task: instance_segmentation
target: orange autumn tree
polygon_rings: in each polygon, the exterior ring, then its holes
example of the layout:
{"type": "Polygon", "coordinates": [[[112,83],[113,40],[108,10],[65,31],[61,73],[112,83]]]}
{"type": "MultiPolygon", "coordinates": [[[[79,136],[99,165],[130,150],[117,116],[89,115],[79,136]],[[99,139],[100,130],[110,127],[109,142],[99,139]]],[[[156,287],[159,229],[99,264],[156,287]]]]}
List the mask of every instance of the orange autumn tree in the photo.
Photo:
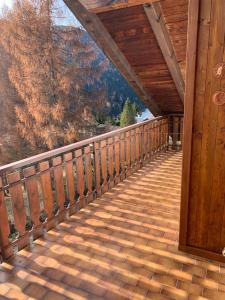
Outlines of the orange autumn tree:
{"type": "Polygon", "coordinates": [[[4,164],[12,160],[12,159],[17,160],[24,156],[31,154],[28,143],[25,142],[18,133],[17,128],[17,124],[15,112],[15,107],[21,104],[22,102],[16,90],[10,81],[8,71],[10,64],[10,58],[1,45],[0,46],[0,164],[4,164]]]}
{"type": "Polygon", "coordinates": [[[93,44],[83,43],[82,38],[83,30],[70,26],[56,26],[55,20],[59,12],[54,5],[54,1],[46,0],[17,0],[12,9],[3,14],[2,19],[1,37],[0,41],[10,58],[11,63],[8,69],[9,79],[20,97],[21,101],[15,105],[16,127],[20,136],[28,143],[32,150],[36,153],[74,142],[79,138],[79,130],[93,122],[92,111],[97,108],[104,106],[104,91],[100,88],[91,93],[88,87],[95,85],[105,68],[106,63],[96,63],[97,59],[93,44]]]}

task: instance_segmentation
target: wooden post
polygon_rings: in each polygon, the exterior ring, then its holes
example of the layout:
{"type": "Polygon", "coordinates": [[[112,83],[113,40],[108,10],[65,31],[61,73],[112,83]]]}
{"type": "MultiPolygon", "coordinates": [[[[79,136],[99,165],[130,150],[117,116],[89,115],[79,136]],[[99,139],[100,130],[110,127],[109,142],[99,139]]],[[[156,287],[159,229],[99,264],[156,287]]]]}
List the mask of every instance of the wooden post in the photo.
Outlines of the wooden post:
{"type": "MultiPolygon", "coordinates": [[[[8,235],[9,237],[10,231],[7,212],[5,203],[5,199],[4,195],[2,178],[0,176],[0,253],[3,259],[5,259],[5,249],[9,244],[8,235]]],[[[0,259],[1,261],[1,257],[0,259]]]]}
{"type": "Polygon", "coordinates": [[[64,159],[65,163],[66,174],[67,190],[68,194],[67,196],[70,202],[70,206],[72,211],[75,201],[75,187],[74,176],[73,161],[73,157],[72,153],[68,153],[64,155],[64,159]]]}
{"type": "Polygon", "coordinates": [[[177,143],[179,135],[179,117],[173,116],[172,119],[172,148],[173,150],[177,150],[177,143]]]}
{"type": "Polygon", "coordinates": [[[82,149],[80,149],[75,151],[76,163],[77,182],[77,191],[79,195],[79,200],[78,207],[81,208],[85,207],[86,204],[85,201],[84,193],[85,189],[84,170],[83,157],[82,149]]]}
{"type": "Polygon", "coordinates": [[[184,138],[184,149],[182,185],[181,215],[179,248],[184,251],[201,256],[225,262],[223,251],[225,244],[225,208],[224,204],[225,186],[224,182],[225,174],[225,154],[224,150],[225,140],[224,128],[225,124],[225,110],[223,105],[219,106],[213,102],[213,96],[216,92],[225,90],[225,80],[215,75],[214,71],[216,66],[224,61],[225,53],[225,4],[224,0],[210,0],[206,1],[200,0],[189,0],[189,21],[187,55],[186,88],[185,105],[184,138]]]}

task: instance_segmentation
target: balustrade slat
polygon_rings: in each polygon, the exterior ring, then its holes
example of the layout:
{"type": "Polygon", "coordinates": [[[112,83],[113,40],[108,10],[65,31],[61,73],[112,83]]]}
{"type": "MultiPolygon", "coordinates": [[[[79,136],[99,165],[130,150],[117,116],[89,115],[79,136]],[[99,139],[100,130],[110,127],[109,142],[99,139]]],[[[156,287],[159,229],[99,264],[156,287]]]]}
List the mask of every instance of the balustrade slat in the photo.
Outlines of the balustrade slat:
{"type": "Polygon", "coordinates": [[[21,237],[25,234],[26,216],[23,193],[23,188],[22,186],[20,172],[15,172],[7,176],[7,180],[9,185],[9,190],[11,197],[12,206],[13,210],[13,215],[16,229],[19,231],[21,237]]]}
{"type": "Polygon", "coordinates": [[[53,214],[53,198],[51,180],[50,171],[49,162],[45,161],[46,162],[42,162],[39,164],[40,176],[41,185],[44,198],[44,209],[47,214],[48,218],[51,218],[53,214]]]}
{"type": "Polygon", "coordinates": [[[120,139],[117,135],[115,138],[115,182],[116,184],[119,183],[120,179],[120,139]]]}
{"type": "Polygon", "coordinates": [[[95,168],[95,184],[97,195],[100,196],[101,194],[101,175],[100,164],[101,166],[100,159],[100,154],[99,143],[97,142],[98,143],[94,143],[94,151],[95,157],[94,155],[95,162],[94,160],[95,168]]]}
{"type": "Polygon", "coordinates": [[[131,145],[130,149],[131,153],[131,171],[133,172],[135,168],[135,161],[136,157],[135,153],[136,149],[136,132],[135,130],[131,130],[131,145]]]}
{"type": "Polygon", "coordinates": [[[93,183],[93,176],[92,169],[91,154],[91,150],[90,146],[86,146],[84,150],[85,156],[85,167],[86,181],[88,192],[88,203],[92,201],[93,201],[93,187],[92,189],[93,183]]]}
{"type": "Polygon", "coordinates": [[[156,122],[154,122],[153,125],[153,154],[155,154],[156,150],[156,122]]]}
{"type": "Polygon", "coordinates": [[[163,124],[161,119],[159,122],[159,149],[162,150],[163,148],[163,124]]]}
{"type": "Polygon", "coordinates": [[[153,137],[152,139],[153,133],[152,134],[153,125],[151,122],[148,127],[148,147],[149,159],[153,158],[152,157],[153,141],[153,137]]]}
{"type": "Polygon", "coordinates": [[[141,131],[140,128],[137,128],[136,131],[136,139],[135,148],[136,162],[135,166],[136,164],[135,168],[137,169],[140,168],[140,158],[141,154],[140,147],[141,131]]]}
{"type": "Polygon", "coordinates": [[[142,153],[143,160],[147,160],[148,156],[148,124],[147,124],[143,126],[143,138],[142,153]]]}
{"type": "Polygon", "coordinates": [[[108,189],[107,172],[107,143],[104,139],[104,141],[102,141],[100,145],[101,147],[101,167],[102,181],[103,179],[102,186],[102,193],[104,193],[109,190],[108,189]]]}
{"type": "Polygon", "coordinates": [[[34,226],[38,226],[40,223],[40,203],[38,189],[36,171],[34,165],[23,170],[23,172],[25,179],[25,184],[27,192],[29,204],[30,212],[30,216],[31,220],[34,224],[34,226]]]}
{"type": "Polygon", "coordinates": [[[169,120],[170,119],[166,118],[165,123],[165,145],[166,149],[167,149],[169,141],[169,120]]]}
{"type": "Polygon", "coordinates": [[[108,164],[109,180],[109,187],[110,189],[114,187],[114,149],[113,138],[109,138],[111,139],[108,139],[108,164]]]}
{"type": "Polygon", "coordinates": [[[166,147],[166,139],[167,141],[166,136],[166,120],[163,120],[163,148],[165,151],[166,147]]]}
{"type": "Polygon", "coordinates": [[[160,121],[158,122],[157,120],[156,124],[157,122],[157,129],[156,133],[157,141],[157,147],[156,151],[158,152],[160,149],[160,128],[161,130],[160,125],[160,121]]]}
{"type": "Polygon", "coordinates": [[[61,157],[57,157],[53,159],[53,169],[55,184],[55,190],[57,198],[57,203],[59,207],[59,210],[62,211],[64,210],[65,199],[65,195],[63,178],[62,159],[61,157]]]}
{"type": "Polygon", "coordinates": [[[140,166],[143,164],[145,155],[145,146],[144,148],[145,137],[144,126],[141,126],[139,129],[139,148],[140,156],[139,158],[140,166]]]}
{"type": "Polygon", "coordinates": [[[68,193],[68,199],[70,202],[70,206],[72,207],[74,203],[75,197],[75,185],[74,178],[73,161],[73,157],[72,153],[69,153],[64,155],[65,166],[66,174],[67,189],[68,193]]]}
{"type": "Polygon", "coordinates": [[[125,171],[125,135],[123,132],[120,136],[120,168],[121,168],[120,172],[120,176],[121,180],[124,180],[125,178],[125,174],[126,176],[125,171]]]}
{"type": "Polygon", "coordinates": [[[180,140],[182,144],[183,142],[183,117],[181,117],[180,120],[180,140]]]}
{"type": "Polygon", "coordinates": [[[3,258],[5,254],[4,252],[4,248],[8,246],[9,242],[8,237],[10,233],[10,231],[6,206],[4,193],[3,188],[3,183],[1,177],[0,178],[0,248],[3,258]]]}
{"type": "Polygon", "coordinates": [[[156,148],[155,150],[156,154],[159,148],[159,124],[160,123],[156,122],[156,127],[155,132],[156,130],[155,134],[156,140],[156,148]]]}
{"type": "Polygon", "coordinates": [[[84,191],[85,189],[84,171],[83,157],[82,150],[80,149],[75,151],[76,163],[77,184],[77,191],[79,195],[79,208],[83,208],[85,205],[84,191]]]}
{"type": "Polygon", "coordinates": [[[126,133],[126,141],[125,139],[126,147],[125,145],[126,149],[126,177],[130,175],[131,173],[131,138],[130,140],[131,136],[131,132],[129,131],[127,132],[126,133]]]}
{"type": "Polygon", "coordinates": [[[176,149],[177,142],[179,137],[179,117],[173,117],[173,149],[176,149]]]}

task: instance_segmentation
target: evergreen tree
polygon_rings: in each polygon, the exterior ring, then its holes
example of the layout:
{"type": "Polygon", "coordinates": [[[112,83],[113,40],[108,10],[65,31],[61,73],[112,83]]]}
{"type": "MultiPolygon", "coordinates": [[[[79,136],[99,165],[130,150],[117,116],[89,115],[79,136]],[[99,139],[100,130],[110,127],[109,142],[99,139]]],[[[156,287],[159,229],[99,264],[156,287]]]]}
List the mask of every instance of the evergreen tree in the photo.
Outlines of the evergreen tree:
{"type": "Polygon", "coordinates": [[[123,127],[131,125],[135,123],[136,123],[136,118],[135,120],[136,114],[137,114],[136,109],[132,104],[129,99],[127,99],[124,105],[123,110],[120,117],[120,126],[123,127]]]}

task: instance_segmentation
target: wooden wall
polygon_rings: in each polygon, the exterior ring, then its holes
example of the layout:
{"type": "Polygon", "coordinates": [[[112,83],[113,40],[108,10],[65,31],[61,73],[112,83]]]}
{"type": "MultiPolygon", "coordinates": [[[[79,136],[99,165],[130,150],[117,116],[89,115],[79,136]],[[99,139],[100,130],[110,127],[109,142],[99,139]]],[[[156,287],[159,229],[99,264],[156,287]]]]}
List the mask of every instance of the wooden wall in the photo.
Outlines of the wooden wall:
{"type": "Polygon", "coordinates": [[[218,70],[217,64],[225,62],[225,0],[190,0],[189,11],[189,22],[188,33],[186,87],[185,112],[185,131],[182,192],[181,217],[180,242],[180,249],[198,255],[219,260],[225,262],[225,258],[222,255],[222,250],[225,246],[225,104],[219,105],[213,102],[213,97],[217,91],[225,92],[225,71],[218,70]],[[219,71],[217,75],[215,77],[215,71],[219,71]]]}

